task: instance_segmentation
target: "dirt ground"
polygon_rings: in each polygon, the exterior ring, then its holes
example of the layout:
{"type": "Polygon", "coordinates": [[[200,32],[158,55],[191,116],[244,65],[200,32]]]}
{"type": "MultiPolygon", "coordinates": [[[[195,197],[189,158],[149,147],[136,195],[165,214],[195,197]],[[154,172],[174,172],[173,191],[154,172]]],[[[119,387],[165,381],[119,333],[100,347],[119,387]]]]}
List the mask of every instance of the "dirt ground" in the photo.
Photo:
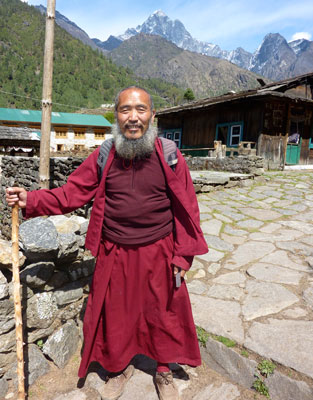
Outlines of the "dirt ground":
{"type": "MultiPolygon", "coordinates": [[[[78,378],[77,373],[80,362],[80,345],[76,352],[64,369],[60,369],[51,362],[51,368],[49,373],[41,377],[31,386],[27,389],[27,400],[49,400],[60,399],[68,393],[80,388],[85,393],[87,399],[94,400],[99,395],[92,389],[87,387],[84,380],[78,378]]],[[[182,385],[187,386],[183,393],[182,400],[191,400],[205,387],[212,384],[217,387],[224,383],[234,383],[210,369],[204,364],[196,369],[177,367],[174,373],[178,386],[182,385]]],[[[261,396],[253,390],[246,389],[238,385],[235,385],[240,392],[240,400],[264,400],[266,396],[261,396]]],[[[147,398],[158,398],[153,396],[154,387],[150,378],[151,385],[133,397],[134,388],[130,392],[130,397],[124,394],[123,398],[127,398],[127,400],[145,400],[144,390],[147,390],[147,398]]],[[[135,362],[137,381],[147,382],[147,375],[151,375],[154,371],[148,370],[144,371],[143,364],[135,362]]],[[[11,387],[5,399],[18,400],[16,391],[11,387]]],[[[131,380],[127,385],[132,385],[131,380]]],[[[78,396],[76,400],[81,400],[78,396]]]]}

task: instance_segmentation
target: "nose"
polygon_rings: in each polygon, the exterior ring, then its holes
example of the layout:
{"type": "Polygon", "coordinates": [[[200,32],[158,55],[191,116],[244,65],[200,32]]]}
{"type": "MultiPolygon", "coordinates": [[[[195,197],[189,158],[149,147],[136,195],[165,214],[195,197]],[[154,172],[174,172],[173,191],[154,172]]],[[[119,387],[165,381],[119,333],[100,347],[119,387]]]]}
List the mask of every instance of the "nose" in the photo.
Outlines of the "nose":
{"type": "Polygon", "coordinates": [[[136,109],[134,108],[135,109],[131,109],[129,116],[129,120],[132,121],[137,121],[138,119],[138,114],[136,109]]]}

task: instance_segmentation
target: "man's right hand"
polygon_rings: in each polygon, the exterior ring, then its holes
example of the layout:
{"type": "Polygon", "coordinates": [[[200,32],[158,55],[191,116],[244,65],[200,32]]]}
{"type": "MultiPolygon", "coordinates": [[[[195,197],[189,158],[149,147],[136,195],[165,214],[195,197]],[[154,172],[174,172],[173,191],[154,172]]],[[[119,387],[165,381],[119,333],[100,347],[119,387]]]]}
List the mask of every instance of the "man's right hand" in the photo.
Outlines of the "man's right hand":
{"type": "Polygon", "coordinates": [[[27,192],[24,188],[16,187],[10,187],[6,189],[6,200],[8,205],[12,207],[13,207],[17,202],[20,208],[24,208],[26,207],[27,197],[27,192]]]}

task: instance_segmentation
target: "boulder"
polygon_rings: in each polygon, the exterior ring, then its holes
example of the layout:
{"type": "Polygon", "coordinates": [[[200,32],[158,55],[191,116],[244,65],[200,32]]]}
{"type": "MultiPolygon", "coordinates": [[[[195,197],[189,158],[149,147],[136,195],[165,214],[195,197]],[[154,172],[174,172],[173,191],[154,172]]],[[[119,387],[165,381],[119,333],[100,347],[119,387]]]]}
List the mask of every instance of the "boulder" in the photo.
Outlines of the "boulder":
{"type": "Polygon", "coordinates": [[[8,296],[9,292],[9,286],[7,282],[7,280],[0,270],[0,300],[8,296]]]}
{"type": "Polygon", "coordinates": [[[61,216],[57,215],[59,216],[49,216],[48,220],[53,223],[56,229],[59,234],[75,233],[79,233],[80,229],[80,227],[79,223],[74,220],[72,220],[63,215],[61,216]]]}
{"type": "MultiPolygon", "coordinates": [[[[3,268],[7,268],[11,269],[12,267],[12,246],[11,242],[4,240],[0,239],[0,269],[3,268]]],[[[21,266],[23,265],[25,261],[25,257],[21,251],[19,253],[19,265],[21,266]]]]}
{"type": "Polygon", "coordinates": [[[63,306],[78,300],[83,297],[83,288],[81,282],[74,282],[64,286],[60,289],[54,292],[53,296],[54,296],[55,301],[58,306],[63,306]]]}
{"type": "Polygon", "coordinates": [[[53,223],[48,218],[39,217],[28,220],[20,225],[20,235],[21,245],[25,255],[30,262],[36,262],[43,259],[46,261],[53,261],[57,258],[59,244],[57,231],[53,223]]]}
{"type": "Polygon", "coordinates": [[[76,351],[78,345],[79,339],[79,331],[74,321],[70,320],[51,335],[43,346],[43,350],[44,354],[48,355],[59,368],[64,368],[68,361],[73,356],[76,351]]]}
{"type": "Polygon", "coordinates": [[[92,256],[84,255],[82,260],[78,260],[72,263],[68,268],[68,274],[71,281],[75,281],[82,278],[87,277],[93,274],[95,266],[95,258],[92,256]]]}
{"type": "Polygon", "coordinates": [[[26,311],[26,322],[27,328],[38,328],[40,329],[49,327],[55,319],[58,309],[55,298],[52,292],[45,292],[41,293],[36,294],[28,300],[26,311]]]}
{"type": "Polygon", "coordinates": [[[8,388],[8,384],[7,380],[3,377],[1,378],[0,379],[0,398],[3,399],[4,399],[6,394],[7,394],[8,388]]]}
{"type": "Polygon", "coordinates": [[[59,233],[59,249],[57,263],[60,264],[67,263],[73,260],[77,257],[79,251],[79,247],[77,239],[78,239],[78,236],[73,233],[59,233]]]}
{"type": "Polygon", "coordinates": [[[21,281],[25,283],[32,288],[38,288],[44,285],[51,277],[55,268],[55,264],[52,262],[47,262],[42,261],[35,263],[31,264],[21,271],[20,276],[21,281]]]}
{"type": "Polygon", "coordinates": [[[0,335],[9,331],[14,328],[15,324],[14,315],[14,304],[12,300],[8,299],[5,299],[0,301],[0,335]]]}

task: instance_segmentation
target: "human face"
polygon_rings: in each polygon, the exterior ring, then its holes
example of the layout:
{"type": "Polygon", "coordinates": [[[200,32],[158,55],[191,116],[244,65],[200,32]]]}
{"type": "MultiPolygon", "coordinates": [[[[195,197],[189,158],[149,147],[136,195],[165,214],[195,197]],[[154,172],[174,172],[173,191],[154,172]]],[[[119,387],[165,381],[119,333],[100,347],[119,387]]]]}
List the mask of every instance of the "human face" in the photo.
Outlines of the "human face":
{"type": "Polygon", "coordinates": [[[120,95],[117,110],[117,121],[121,131],[127,139],[137,139],[143,136],[149,127],[150,123],[153,123],[155,114],[155,110],[151,110],[151,107],[149,95],[143,90],[136,88],[125,89],[120,95]]]}

